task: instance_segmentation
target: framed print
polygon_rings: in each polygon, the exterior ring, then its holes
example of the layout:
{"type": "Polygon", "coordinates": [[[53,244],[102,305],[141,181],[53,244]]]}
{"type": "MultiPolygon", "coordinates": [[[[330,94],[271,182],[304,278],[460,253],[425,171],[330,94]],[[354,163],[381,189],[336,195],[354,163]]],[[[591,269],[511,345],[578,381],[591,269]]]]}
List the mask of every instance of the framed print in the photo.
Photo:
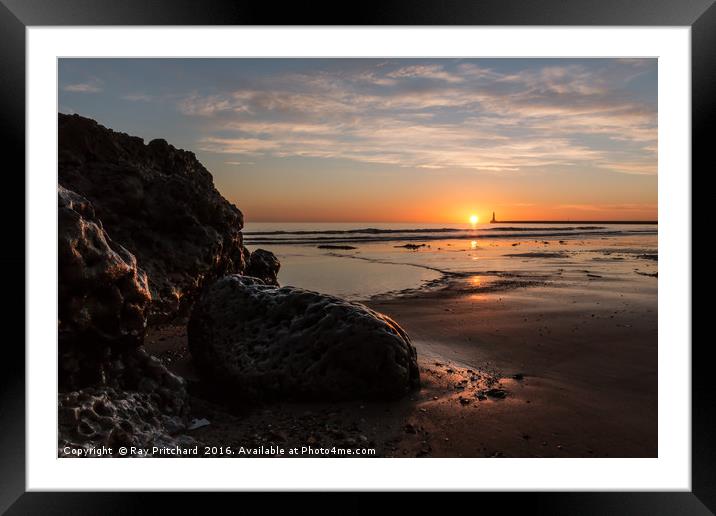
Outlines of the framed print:
{"type": "MultiPolygon", "coordinates": [[[[23,303],[8,305],[8,321],[23,325],[24,352],[14,345],[3,367],[2,507],[8,514],[137,511],[137,501],[118,491],[466,491],[503,505],[503,491],[524,492],[506,505],[530,504],[550,513],[709,514],[716,504],[713,487],[712,398],[703,343],[692,344],[692,170],[712,162],[704,130],[713,123],[715,9],[711,2],[545,2],[511,2],[384,4],[346,18],[259,9],[227,2],[127,5],[2,1],[5,154],[17,158],[9,189],[23,206],[11,208],[8,239],[24,249],[8,253],[7,270],[25,270],[23,303]]],[[[8,274],[20,292],[20,273],[8,274]]]]}

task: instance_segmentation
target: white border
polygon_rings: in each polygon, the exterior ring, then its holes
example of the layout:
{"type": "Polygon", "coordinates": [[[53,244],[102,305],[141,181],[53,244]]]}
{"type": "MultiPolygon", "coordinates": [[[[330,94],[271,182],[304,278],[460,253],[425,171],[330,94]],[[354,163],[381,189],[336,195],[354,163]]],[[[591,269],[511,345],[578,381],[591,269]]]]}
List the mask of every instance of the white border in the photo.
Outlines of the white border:
{"type": "Polygon", "coordinates": [[[32,27],[27,30],[27,402],[27,490],[133,490],[330,489],[591,490],[690,490],[690,406],[690,284],[690,27],[655,28],[310,28],[74,28],[32,27]],[[437,57],[458,56],[659,57],[659,314],[659,365],[659,459],[652,459],[292,459],[181,459],[151,460],[131,459],[77,460],[56,458],[56,243],[56,168],[57,56],[174,56],[437,57]]]}

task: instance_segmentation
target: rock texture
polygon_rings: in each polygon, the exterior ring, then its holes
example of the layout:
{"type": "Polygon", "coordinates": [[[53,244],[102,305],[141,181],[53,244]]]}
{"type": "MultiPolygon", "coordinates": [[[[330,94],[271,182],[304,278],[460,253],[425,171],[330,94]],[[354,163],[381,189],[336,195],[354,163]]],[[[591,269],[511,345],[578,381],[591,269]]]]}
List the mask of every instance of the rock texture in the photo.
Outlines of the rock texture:
{"type": "Polygon", "coordinates": [[[97,216],[112,239],[134,254],[147,275],[152,296],[151,315],[157,318],[170,318],[189,305],[204,284],[228,273],[242,273],[245,268],[245,253],[242,242],[243,215],[215,189],[212,177],[191,152],[177,149],[160,139],[153,140],[146,146],[142,139],[110,130],[89,119],[74,115],[59,114],[59,183],[92,202],[97,216]]]}
{"type": "Polygon", "coordinates": [[[142,347],[123,354],[120,366],[106,383],[60,393],[58,397],[58,419],[59,423],[58,456],[67,456],[66,447],[70,447],[74,454],[79,450],[91,451],[103,446],[113,448],[113,455],[118,456],[118,446],[146,448],[194,444],[194,440],[183,434],[186,430],[188,413],[186,389],[184,380],[168,371],[156,358],[149,356],[142,347]]]}
{"type": "Polygon", "coordinates": [[[58,190],[58,272],[59,276],[58,307],[60,383],[73,387],[83,386],[101,381],[116,354],[141,345],[145,329],[147,308],[151,299],[146,275],[138,266],[134,256],[108,236],[95,214],[92,204],[81,196],[60,186],[58,190]]]}
{"type": "Polygon", "coordinates": [[[415,348],[410,343],[409,337],[395,321],[360,304],[296,288],[268,286],[253,278],[230,275],[221,279],[206,289],[193,309],[188,328],[189,347],[197,367],[207,382],[223,389],[228,396],[255,398],[314,399],[387,399],[400,397],[419,385],[419,372],[415,348]]]}
{"type": "Polygon", "coordinates": [[[90,202],[78,194],[58,185],[58,330],[59,388],[58,405],[59,429],[58,454],[62,457],[65,446],[89,450],[98,446],[148,446],[188,441],[179,434],[184,430],[188,414],[187,395],[184,380],[170,373],[156,358],[149,356],[142,347],[151,297],[146,275],[130,252],[109,237],[90,202]]]}
{"type": "Polygon", "coordinates": [[[262,249],[257,249],[250,254],[245,274],[249,276],[261,279],[264,283],[272,285],[278,285],[278,281],[277,277],[280,267],[280,262],[273,253],[262,249]]]}

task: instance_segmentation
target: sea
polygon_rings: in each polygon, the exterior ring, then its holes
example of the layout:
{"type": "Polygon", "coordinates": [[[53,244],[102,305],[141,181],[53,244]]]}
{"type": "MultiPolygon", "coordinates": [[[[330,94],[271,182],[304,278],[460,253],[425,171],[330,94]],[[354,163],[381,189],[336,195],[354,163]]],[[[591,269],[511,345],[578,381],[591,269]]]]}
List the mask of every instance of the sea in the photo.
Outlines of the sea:
{"type": "Polygon", "coordinates": [[[658,224],[573,223],[423,224],[407,223],[302,223],[248,222],[244,229],[244,242],[249,251],[261,248],[273,252],[281,262],[279,283],[357,300],[366,300],[434,288],[443,284],[446,278],[460,278],[487,286],[505,278],[542,278],[546,281],[565,282],[576,280],[628,280],[636,285],[655,289],[658,276],[658,224]]]}

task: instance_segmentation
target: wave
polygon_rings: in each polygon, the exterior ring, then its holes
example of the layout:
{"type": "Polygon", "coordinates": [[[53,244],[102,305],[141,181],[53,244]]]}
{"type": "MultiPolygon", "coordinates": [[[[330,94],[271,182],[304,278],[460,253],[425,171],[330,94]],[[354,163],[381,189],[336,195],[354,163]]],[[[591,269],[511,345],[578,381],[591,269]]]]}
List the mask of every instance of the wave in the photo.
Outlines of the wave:
{"type": "Polygon", "coordinates": [[[523,231],[527,232],[536,231],[559,231],[592,230],[602,230],[607,228],[603,226],[576,226],[574,227],[498,227],[483,229],[486,231],[523,231]]]}
{"type": "Polygon", "coordinates": [[[486,232],[472,232],[464,230],[457,230],[446,235],[444,231],[427,231],[417,230],[398,232],[390,230],[370,235],[360,235],[353,231],[322,233],[324,232],[310,232],[294,233],[290,232],[276,233],[264,233],[260,236],[246,234],[245,244],[271,244],[275,245],[282,244],[290,245],[301,244],[353,244],[377,242],[408,241],[430,241],[452,239],[472,240],[482,238],[492,239],[557,238],[586,238],[596,236],[616,236],[634,234],[657,234],[657,230],[592,230],[579,232],[573,231],[566,231],[562,228],[545,228],[540,231],[520,232],[500,232],[491,234],[486,232]],[[286,234],[287,238],[275,238],[286,234]],[[299,235],[291,239],[290,235],[299,235]]]}

